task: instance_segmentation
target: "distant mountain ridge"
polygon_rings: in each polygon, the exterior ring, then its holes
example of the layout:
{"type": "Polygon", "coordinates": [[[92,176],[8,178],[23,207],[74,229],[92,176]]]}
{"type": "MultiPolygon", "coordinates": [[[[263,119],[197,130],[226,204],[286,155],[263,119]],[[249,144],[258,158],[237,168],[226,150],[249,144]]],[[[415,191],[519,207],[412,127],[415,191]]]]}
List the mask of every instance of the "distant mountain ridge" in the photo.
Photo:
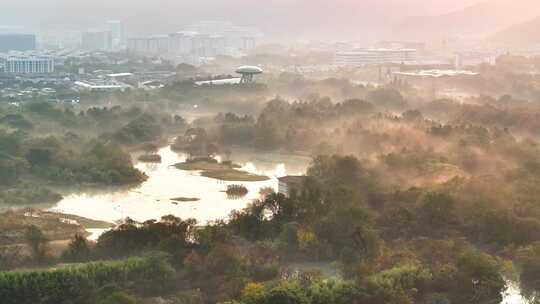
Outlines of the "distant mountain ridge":
{"type": "Polygon", "coordinates": [[[536,45],[540,45],[540,16],[526,22],[514,25],[500,31],[488,38],[488,41],[493,44],[500,47],[515,48],[526,47],[536,45]]]}
{"type": "Polygon", "coordinates": [[[407,18],[404,22],[399,23],[394,29],[393,34],[396,36],[419,40],[430,39],[444,36],[449,37],[456,36],[478,38],[490,36],[515,24],[523,23],[540,15],[540,0],[485,0],[478,3],[450,13],[436,16],[423,16],[407,18]]]}

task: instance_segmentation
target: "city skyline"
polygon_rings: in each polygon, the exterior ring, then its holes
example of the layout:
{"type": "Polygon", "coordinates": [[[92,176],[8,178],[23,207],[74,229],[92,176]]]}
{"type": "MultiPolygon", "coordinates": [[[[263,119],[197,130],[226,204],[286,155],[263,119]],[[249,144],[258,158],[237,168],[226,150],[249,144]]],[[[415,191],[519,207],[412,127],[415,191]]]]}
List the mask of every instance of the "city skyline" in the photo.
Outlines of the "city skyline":
{"type": "MultiPolygon", "coordinates": [[[[362,1],[341,0],[337,1],[286,1],[280,0],[265,3],[241,0],[222,1],[204,0],[194,4],[181,1],[158,0],[151,3],[144,1],[131,1],[127,2],[123,0],[86,2],[82,1],[50,0],[39,1],[31,0],[13,1],[9,0],[0,14],[1,22],[7,25],[19,25],[29,30],[64,29],[83,30],[108,20],[122,20],[134,35],[147,35],[175,31],[190,23],[199,20],[208,20],[227,21],[249,26],[259,27],[276,40],[319,37],[341,39],[360,36],[366,40],[372,40],[377,35],[389,35],[394,31],[393,27],[410,17],[421,16],[433,16],[449,13],[483,1],[477,0],[466,0],[458,1],[442,0],[426,2],[422,0],[404,1],[400,0],[362,1]],[[36,8],[32,12],[25,9],[28,5],[36,8]]],[[[486,0],[496,2],[506,0],[486,0]]],[[[530,0],[518,0],[517,3],[530,0]]]]}

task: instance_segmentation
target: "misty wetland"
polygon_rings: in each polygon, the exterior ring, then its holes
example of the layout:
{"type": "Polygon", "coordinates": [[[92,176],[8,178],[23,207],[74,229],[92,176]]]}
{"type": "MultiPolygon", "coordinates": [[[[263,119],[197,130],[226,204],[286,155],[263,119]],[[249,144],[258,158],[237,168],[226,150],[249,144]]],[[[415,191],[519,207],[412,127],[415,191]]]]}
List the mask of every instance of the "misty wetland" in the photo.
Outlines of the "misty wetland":
{"type": "Polygon", "coordinates": [[[540,0],[323,0],[317,1],[183,0],[3,0],[0,5],[0,304],[540,304],[540,0]]]}
{"type": "Polygon", "coordinates": [[[202,224],[218,220],[226,219],[233,210],[240,210],[246,207],[250,201],[261,197],[260,189],[268,188],[278,191],[278,178],[290,174],[296,175],[304,173],[310,160],[306,157],[289,154],[266,153],[259,151],[238,151],[238,162],[243,164],[241,169],[254,174],[259,174],[270,177],[267,181],[242,182],[249,190],[247,195],[237,199],[226,194],[227,186],[240,182],[226,181],[201,176],[199,171],[187,171],[176,169],[173,165],[185,161],[186,155],[172,151],[167,146],[157,152],[162,158],[162,162],[157,164],[136,163],[135,167],[145,173],[149,178],[139,186],[132,188],[121,187],[107,190],[99,189],[86,189],[82,191],[65,191],[64,198],[53,206],[50,210],[104,221],[113,222],[129,217],[134,220],[142,222],[171,214],[183,218],[193,218],[202,224]]]}

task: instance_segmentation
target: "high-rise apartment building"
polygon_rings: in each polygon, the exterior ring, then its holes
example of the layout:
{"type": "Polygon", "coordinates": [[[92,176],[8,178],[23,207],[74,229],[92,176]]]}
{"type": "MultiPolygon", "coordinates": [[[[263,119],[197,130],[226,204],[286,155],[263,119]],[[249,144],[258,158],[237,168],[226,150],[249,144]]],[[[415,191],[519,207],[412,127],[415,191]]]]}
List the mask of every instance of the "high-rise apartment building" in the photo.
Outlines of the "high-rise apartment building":
{"type": "Polygon", "coordinates": [[[112,35],[111,31],[95,30],[90,31],[82,33],[82,49],[88,51],[112,51],[112,35]]]}
{"type": "Polygon", "coordinates": [[[111,34],[112,43],[112,47],[115,51],[122,47],[121,46],[125,45],[125,33],[124,26],[122,22],[118,20],[109,20],[111,21],[107,21],[107,27],[111,34]]]}
{"type": "Polygon", "coordinates": [[[0,53],[6,53],[12,51],[27,51],[36,49],[36,36],[31,34],[0,34],[0,53]]]}

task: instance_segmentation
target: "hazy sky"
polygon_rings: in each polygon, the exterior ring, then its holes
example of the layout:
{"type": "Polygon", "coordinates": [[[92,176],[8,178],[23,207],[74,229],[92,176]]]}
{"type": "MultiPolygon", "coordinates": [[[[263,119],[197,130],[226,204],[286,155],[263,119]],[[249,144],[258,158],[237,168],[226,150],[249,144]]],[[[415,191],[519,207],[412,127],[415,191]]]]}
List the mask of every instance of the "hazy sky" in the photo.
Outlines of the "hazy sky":
{"type": "Polygon", "coordinates": [[[318,35],[334,35],[338,38],[359,33],[376,36],[398,20],[407,16],[439,14],[469,5],[480,0],[198,0],[194,1],[180,0],[2,0],[2,9],[0,13],[0,25],[21,25],[34,28],[57,27],[75,27],[79,29],[96,26],[108,19],[122,19],[132,33],[155,33],[172,31],[180,29],[182,25],[198,20],[225,20],[244,25],[252,25],[260,27],[267,33],[277,37],[298,35],[312,38],[318,35]]]}

